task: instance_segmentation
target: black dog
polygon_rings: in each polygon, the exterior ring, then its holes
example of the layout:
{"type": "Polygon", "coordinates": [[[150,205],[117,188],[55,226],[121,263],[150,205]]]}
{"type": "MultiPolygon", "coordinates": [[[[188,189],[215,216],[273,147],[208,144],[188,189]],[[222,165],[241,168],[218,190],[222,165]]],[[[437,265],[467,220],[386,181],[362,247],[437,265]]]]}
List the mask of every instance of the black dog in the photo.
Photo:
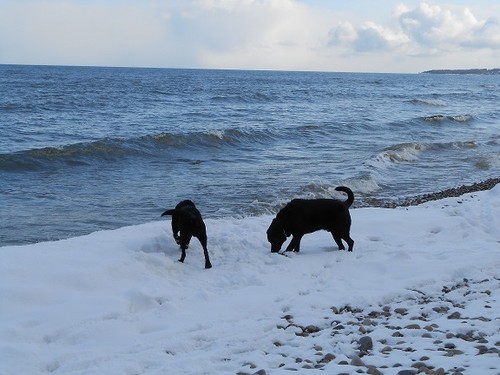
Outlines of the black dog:
{"type": "Polygon", "coordinates": [[[204,250],[205,262],[205,268],[207,269],[212,267],[209,257],[207,246],[207,240],[206,227],[200,213],[192,201],[188,200],[181,201],[174,209],[165,211],[161,216],[172,215],[172,226],[173,236],[176,242],[180,245],[182,253],[181,254],[180,262],[184,262],[186,255],[186,250],[193,236],[199,240],[204,250]]]}
{"type": "Polygon", "coordinates": [[[290,235],[292,235],[292,239],[285,251],[300,252],[300,241],[305,234],[321,230],[330,231],[340,251],[345,249],[342,240],[345,240],[348,245],[348,251],[352,251],[354,242],[350,237],[350,233],[351,219],[349,209],[354,200],[353,192],[347,187],[341,186],[334,189],[346,193],[348,197],[345,202],[333,199],[318,199],[312,200],[294,199],[278,212],[277,216],[272,222],[267,231],[268,240],[271,244],[271,252],[278,252],[283,244],[290,235]]]}

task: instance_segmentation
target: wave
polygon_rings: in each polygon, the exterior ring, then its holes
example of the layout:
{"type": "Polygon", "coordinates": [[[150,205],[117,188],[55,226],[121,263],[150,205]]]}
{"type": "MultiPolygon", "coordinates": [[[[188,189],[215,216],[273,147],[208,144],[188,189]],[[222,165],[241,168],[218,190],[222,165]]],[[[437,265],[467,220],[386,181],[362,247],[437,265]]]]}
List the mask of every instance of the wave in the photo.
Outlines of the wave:
{"type": "Polygon", "coordinates": [[[449,122],[464,123],[471,122],[469,121],[475,120],[473,116],[469,114],[463,114],[459,115],[434,115],[422,117],[423,121],[430,122],[441,123],[449,121],[449,122]]]}
{"type": "Polygon", "coordinates": [[[251,92],[244,94],[238,93],[232,94],[230,93],[222,95],[215,95],[210,98],[212,102],[221,103],[229,103],[236,104],[240,103],[244,104],[255,103],[266,103],[274,101],[276,99],[270,95],[259,92],[251,92]]]}
{"type": "Polygon", "coordinates": [[[50,147],[21,151],[13,153],[0,155],[0,170],[9,171],[26,171],[42,169],[50,165],[55,166],[61,164],[73,166],[90,164],[91,159],[98,159],[111,160],[135,153],[140,153],[140,150],[134,151],[131,147],[127,147],[126,140],[114,139],[106,139],[94,142],[73,144],[57,147],[50,147]]]}
{"type": "Polygon", "coordinates": [[[211,130],[188,133],[163,133],[152,135],[146,135],[141,137],[129,139],[121,138],[106,138],[96,141],[72,144],[55,147],[49,147],[27,150],[4,154],[0,154],[0,170],[7,171],[31,171],[43,169],[48,167],[88,165],[97,161],[116,161],[128,157],[154,156],[166,151],[176,149],[214,148],[243,143],[261,143],[275,136],[270,132],[262,131],[249,131],[237,129],[229,130],[211,130]]]}
{"type": "MultiPolygon", "coordinates": [[[[299,187],[293,192],[289,192],[279,195],[272,200],[260,199],[253,200],[250,205],[246,206],[244,211],[237,217],[268,215],[274,215],[291,200],[296,198],[307,199],[337,199],[342,201],[346,200],[346,195],[334,189],[339,186],[347,186],[353,190],[355,197],[354,206],[359,207],[368,206],[367,198],[373,195],[373,193],[381,189],[374,175],[370,173],[361,173],[360,175],[335,182],[325,181],[317,181],[308,183],[299,187]]],[[[224,217],[228,215],[220,210],[224,217]]]]}
{"type": "Polygon", "coordinates": [[[467,149],[476,148],[480,145],[477,141],[471,140],[469,141],[465,141],[434,143],[402,143],[391,146],[383,150],[370,160],[365,163],[368,165],[377,168],[385,168],[390,165],[415,162],[419,159],[422,152],[443,151],[454,149],[467,149]]]}
{"type": "Polygon", "coordinates": [[[424,147],[429,150],[436,150],[457,149],[466,149],[477,148],[480,144],[476,141],[472,140],[470,141],[458,141],[454,142],[434,143],[428,144],[424,147]]]}
{"type": "Polygon", "coordinates": [[[415,104],[421,104],[433,106],[446,106],[447,104],[447,102],[441,99],[431,99],[421,98],[417,98],[410,101],[415,104]]]}
{"type": "Polygon", "coordinates": [[[379,153],[372,159],[367,162],[368,165],[379,168],[387,166],[391,164],[402,163],[414,162],[418,159],[420,154],[426,147],[424,144],[418,143],[404,143],[391,146],[385,149],[379,153]]]}
{"type": "Polygon", "coordinates": [[[342,200],[346,195],[337,191],[336,192],[335,188],[342,185],[350,187],[356,194],[367,195],[381,189],[374,175],[369,173],[362,173],[360,175],[342,180],[336,183],[324,182],[312,182],[302,186],[299,190],[299,196],[305,198],[311,199],[326,198],[334,198],[342,200]]]}
{"type": "Polygon", "coordinates": [[[13,113],[24,112],[29,113],[37,108],[36,107],[36,106],[30,103],[24,102],[3,102],[5,103],[0,103],[0,113],[13,113]]]}

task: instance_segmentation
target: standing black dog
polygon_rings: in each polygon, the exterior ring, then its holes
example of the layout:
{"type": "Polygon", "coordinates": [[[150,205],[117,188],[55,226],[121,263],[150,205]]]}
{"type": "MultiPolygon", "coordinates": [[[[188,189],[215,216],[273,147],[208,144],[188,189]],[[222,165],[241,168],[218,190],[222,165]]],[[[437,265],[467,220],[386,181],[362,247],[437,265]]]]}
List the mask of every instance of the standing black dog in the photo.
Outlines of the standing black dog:
{"type": "Polygon", "coordinates": [[[348,198],[344,202],[334,199],[316,199],[312,200],[298,199],[294,199],[278,212],[277,216],[272,222],[267,231],[268,240],[271,244],[271,252],[278,252],[283,244],[290,235],[292,235],[292,239],[285,251],[300,252],[300,241],[305,234],[321,230],[329,231],[332,235],[334,240],[338,246],[339,250],[344,250],[343,239],[348,245],[348,251],[352,251],[354,242],[350,236],[351,219],[349,209],[355,199],[352,190],[343,186],[339,186],[335,190],[347,193],[348,198]]]}
{"type": "Polygon", "coordinates": [[[176,242],[180,245],[182,253],[181,254],[180,262],[184,262],[186,255],[186,251],[193,236],[199,240],[204,250],[205,262],[205,268],[207,269],[212,267],[209,257],[207,246],[207,240],[206,227],[200,213],[192,201],[188,200],[184,200],[177,204],[177,206],[173,209],[165,211],[161,216],[172,215],[172,226],[173,236],[176,242]]]}

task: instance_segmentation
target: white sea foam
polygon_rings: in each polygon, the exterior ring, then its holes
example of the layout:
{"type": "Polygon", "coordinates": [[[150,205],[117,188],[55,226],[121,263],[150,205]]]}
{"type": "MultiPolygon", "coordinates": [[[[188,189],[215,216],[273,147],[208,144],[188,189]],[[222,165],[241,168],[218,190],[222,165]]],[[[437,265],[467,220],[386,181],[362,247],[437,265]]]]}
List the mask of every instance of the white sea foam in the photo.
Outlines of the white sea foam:
{"type": "Polygon", "coordinates": [[[468,114],[452,115],[444,115],[438,114],[440,115],[435,115],[427,116],[423,118],[425,121],[432,122],[440,122],[449,121],[461,123],[465,123],[470,121],[474,119],[473,115],[468,114]]]}
{"type": "Polygon", "coordinates": [[[347,179],[341,184],[348,186],[357,193],[365,194],[369,194],[377,191],[381,189],[381,188],[376,178],[373,174],[367,174],[365,173],[360,176],[347,179]]]}
{"type": "Polygon", "coordinates": [[[385,168],[392,164],[403,163],[407,163],[417,161],[422,151],[423,151],[427,148],[424,144],[416,143],[402,143],[387,148],[378,154],[372,159],[366,162],[369,165],[378,168],[385,168]]]}

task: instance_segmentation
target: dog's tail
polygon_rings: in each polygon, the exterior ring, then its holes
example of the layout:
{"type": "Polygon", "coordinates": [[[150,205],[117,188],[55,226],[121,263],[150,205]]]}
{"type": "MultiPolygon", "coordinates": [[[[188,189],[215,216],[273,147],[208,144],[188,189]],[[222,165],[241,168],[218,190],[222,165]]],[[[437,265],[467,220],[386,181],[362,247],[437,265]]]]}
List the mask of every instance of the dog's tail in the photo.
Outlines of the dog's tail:
{"type": "Polygon", "coordinates": [[[162,214],[161,216],[173,215],[176,211],[176,209],[172,209],[168,210],[163,213],[162,214]]]}
{"type": "Polygon", "coordinates": [[[347,207],[350,207],[354,201],[354,195],[351,189],[347,187],[343,186],[338,186],[340,187],[336,187],[335,190],[344,192],[346,193],[348,197],[346,201],[344,202],[347,207]]]}

